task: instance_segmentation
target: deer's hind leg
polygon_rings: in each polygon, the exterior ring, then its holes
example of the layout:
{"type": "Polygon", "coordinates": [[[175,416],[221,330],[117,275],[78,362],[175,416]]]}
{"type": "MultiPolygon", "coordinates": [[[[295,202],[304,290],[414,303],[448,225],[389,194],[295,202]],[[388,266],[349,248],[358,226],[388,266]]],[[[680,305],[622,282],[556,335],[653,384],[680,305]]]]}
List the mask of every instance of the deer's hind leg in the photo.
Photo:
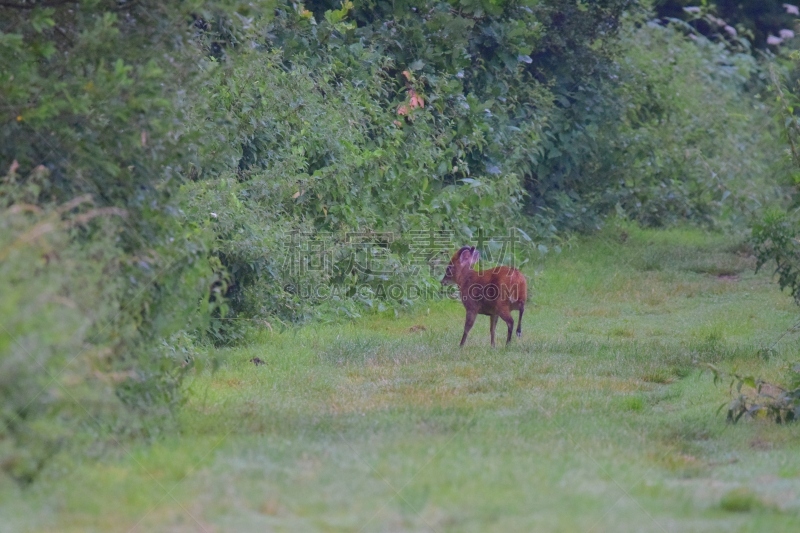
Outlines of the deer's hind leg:
{"type": "Polygon", "coordinates": [[[504,320],[508,327],[507,340],[506,344],[510,343],[512,337],[514,324],[514,320],[510,313],[510,311],[506,309],[498,310],[498,314],[500,318],[504,320]]]}

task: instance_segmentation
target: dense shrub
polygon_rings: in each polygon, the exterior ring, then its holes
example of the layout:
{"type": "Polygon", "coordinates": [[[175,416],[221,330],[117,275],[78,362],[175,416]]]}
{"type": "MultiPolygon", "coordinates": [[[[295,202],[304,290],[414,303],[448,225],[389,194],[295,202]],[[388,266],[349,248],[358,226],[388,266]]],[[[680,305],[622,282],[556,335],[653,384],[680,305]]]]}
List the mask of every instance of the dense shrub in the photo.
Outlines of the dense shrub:
{"type": "Polygon", "coordinates": [[[179,397],[180,345],[167,340],[205,325],[209,310],[209,290],[214,279],[203,230],[185,223],[172,197],[182,173],[192,163],[192,139],[182,135],[182,112],[191,83],[192,61],[202,56],[190,47],[193,37],[180,11],[155,2],[124,3],[99,1],[62,3],[48,9],[8,3],[0,7],[0,165],[6,175],[0,184],[0,290],[4,299],[0,314],[0,404],[0,462],[5,470],[21,481],[31,481],[46,459],[84,429],[117,437],[127,434],[153,434],[179,397]]]}
{"type": "MultiPolygon", "coordinates": [[[[326,298],[327,305],[349,314],[356,312],[352,305],[381,308],[390,301],[385,292],[389,285],[419,284],[422,289],[434,287],[427,261],[411,265],[413,242],[423,232],[447,232],[455,241],[444,244],[443,252],[483,231],[488,236],[504,236],[508,228],[524,223],[519,213],[524,201],[519,161],[530,161],[549,105],[547,89],[527,74],[516,42],[511,61],[485,65],[496,71],[497,87],[473,78],[487,69],[471,65],[481,54],[476,41],[483,38],[472,17],[454,15],[445,8],[429,19],[398,14],[389,27],[375,20],[358,27],[347,19],[350,6],[317,17],[303,8],[284,6],[275,19],[240,32],[235,40],[249,45],[227,47],[225,59],[209,71],[205,90],[213,107],[208,116],[220,118],[198,124],[214,135],[199,181],[185,188],[190,199],[186,209],[202,220],[213,214],[217,254],[232,276],[229,296],[232,310],[246,317],[275,315],[284,320],[303,319],[319,301],[297,293],[302,286],[332,285],[343,298],[326,298]],[[329,267],[320,271],[291,272],[294,236],[326,243],[329,267]],[[386,48],[398,36],[423,53],[426,43],[436,43],[437,51],[411,59],[386,48]],[[462,42],[442,41],[442,32],[460,36],[469,29],[462,42]],[[353,264],[358,254],[369,254],[369,266],[353,264]],[[263,31],[269,36],[265,44],[259,40],[263,31]],[[481,89],[468,89],[480,81],[481,89]]],[[[437,260],[431,252],[425,260],[437,260]]]]}
{"type": "MultiPolygon", "coordinates": [[[[178,401],[179,376],[184,371],[186,354],[180,354],[179,341],[169,348],[163,344],[175,327],[141,328],[141,319],[162,322],[162,300],[152,295],[168,283],[174,296],[194,299],[193,313],[168,320],[197,320],[199,305],[197,280],[209,274],[203,271],[204,252],[195,259],[196,268],[179,268],[180,275],[157,276],[146,264],[148,258],[126,256],[116,244],[128,213],[120,208],[94,207],[88,194],[63,204],[36,205],[19,201],[10,204],[8,194],[0,196],[0,331],[0,468],[22,482],[32,481],[47,459],[66,445],[87,444],[77,437],[90,434],[113,438],[156,433],[172,405],[178,401]],[[125,281],[143,268],[151,271],[149,280],[143,279],[133,286],[125,281]],[[140,308],[153,302],[149,316],[145,317],[140,308]]],[[[0,190],[6,192],[15,179],[12,173],[0,190]]],[[[33,172],[45,174],[44,168],[33,172]]]]}
{"type": "Polygon", "coordinates": [[[713,42],[678,24],[665,26],[650,23],[627,26],[621,40],[628,48],[620,60],[619,81],[614,89],[620,98],[621,117],[613,134],[602,136],[599,163],[598,174],[606,177],[607,189],[598,194],[600,205],[615,203],[617,210],[646,225],[663,225],[688,220],[714,226],[726,210],[729,217],[742,212],[742,207],[755,199],[769,197],[763,184],[773,182],[770,178],[784,169],[778,163],[781,153],[776,130],[770,119],[770,109],[758,95],[765,88],[759,79],[760,68],[742,40],[736,48],[724,42],[713,42]]]}
{"type": "Polygon", "coordinates": [[[28,204],[16,204],[0,210],[0,274],[4,282],[0,287],[2,302],[0,309],[0,394],[3,398],[0,426],[0,462],[4,470],[20,480],[29,481],[34,477],[44,459],[56,451],[61,443],[71,437],[76,419],[85,419],[84,406],[95,416],[100,415],[95,408],[110,409],[117,403],[112,390],[105,386],[117,378],[108,372],[96,377],[91,374],[98,367],[103,367],[108,354],[109,337],[105,335],[95,343],[87,342],[92,326],[113,315],[119,308],[118,277],[105,275],[118,268],[119,257],[109,243],[108,231],[104,231],[92,242],[82,246],[70,244],[70,226],[75,219],[64,206],[44,209],[28,204]]]}

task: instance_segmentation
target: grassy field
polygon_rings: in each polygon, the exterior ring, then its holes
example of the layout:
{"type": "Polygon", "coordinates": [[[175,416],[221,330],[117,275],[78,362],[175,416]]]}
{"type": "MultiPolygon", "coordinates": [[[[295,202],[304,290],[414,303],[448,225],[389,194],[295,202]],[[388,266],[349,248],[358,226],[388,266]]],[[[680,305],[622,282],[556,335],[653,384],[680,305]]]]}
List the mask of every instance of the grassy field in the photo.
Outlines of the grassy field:
{"type": "Polygon", "coordinates": [[[785,335],[767,357],[758,355],[797,320],[798,310],[766,275],[753,275],[753,260],[734,239],[687,231],[647,232],[618,226],[526,268],[533,287],[521,337],[506,348],[490,349],[487,317],[480,317],[464,350],[458,348],[465,312],[458,301],[435,302],[399,317],[369,316],[344,325],[310,326],[282,333],[265,330],[251,347],[216,351],[222,368],[190,378],[188,403],[179,415],[180,432],[149,446],[138,444],[81,464],[59,459],[41,482],[22,492],[10,483],[0,484],[0,530],[63,531],[585,531],[800,531],[800,425],[780,426],[762,418],[731,425],[715,410],[729,398],[727,384],[717,387],[697,363],[706,362],[779,381],[800,347],[796,334],[785,335]],[[266,363],[255,367],[253,356],[266,363]]]}

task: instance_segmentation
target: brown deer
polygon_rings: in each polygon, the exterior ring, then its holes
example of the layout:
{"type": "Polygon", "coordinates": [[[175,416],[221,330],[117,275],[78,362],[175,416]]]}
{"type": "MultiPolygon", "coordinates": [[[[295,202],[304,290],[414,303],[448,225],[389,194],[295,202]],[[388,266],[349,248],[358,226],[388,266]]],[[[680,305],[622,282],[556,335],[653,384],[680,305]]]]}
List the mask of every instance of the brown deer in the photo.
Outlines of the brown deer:
{"type": "Polygon", "coordinates": [[[471,267],[480,259],[480,252],[473,247],[464,246],[454,254],[441,281],[442,285],[455,284],[459,287],[462,302],[466,310],[466,318],[460,346],[463,346],[478,314],[490,316],[490,325],[491,345],[495,347],[495,332],[498,318],[502,318],[508,327],[507,344],[511,341],[514,323],[511,311],[518,310],[519,316],[516,334],[521,337],[521,321],[527,299],[527,281],[523,274],[517,269],[505,266],[497,266],[489,270],[477,272],[471,267]]]}

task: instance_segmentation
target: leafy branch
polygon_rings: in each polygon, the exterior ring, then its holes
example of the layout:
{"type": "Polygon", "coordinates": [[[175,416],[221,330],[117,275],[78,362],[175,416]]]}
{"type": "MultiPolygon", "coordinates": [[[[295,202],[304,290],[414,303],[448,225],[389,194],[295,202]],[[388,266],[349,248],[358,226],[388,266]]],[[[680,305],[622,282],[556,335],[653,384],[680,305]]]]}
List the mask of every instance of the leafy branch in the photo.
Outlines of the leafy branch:
{"type": "Polygon", "coordinates": [[[727,422],[736,423],[745,415],[753,419],[761,414],[769,418],[774,419],[776,423],[792,422],[800,418],[800,363],[796,363],[789,369],[790,375],[788,386],[780,386],[750,375],[742,375],[735,371],[728,373],[709,363],[702,365],[713,373],[714,385],[729,380],[729,392],[731,400],[721,405],[716,413],[720,413],[727,405],[727,422]]]}

